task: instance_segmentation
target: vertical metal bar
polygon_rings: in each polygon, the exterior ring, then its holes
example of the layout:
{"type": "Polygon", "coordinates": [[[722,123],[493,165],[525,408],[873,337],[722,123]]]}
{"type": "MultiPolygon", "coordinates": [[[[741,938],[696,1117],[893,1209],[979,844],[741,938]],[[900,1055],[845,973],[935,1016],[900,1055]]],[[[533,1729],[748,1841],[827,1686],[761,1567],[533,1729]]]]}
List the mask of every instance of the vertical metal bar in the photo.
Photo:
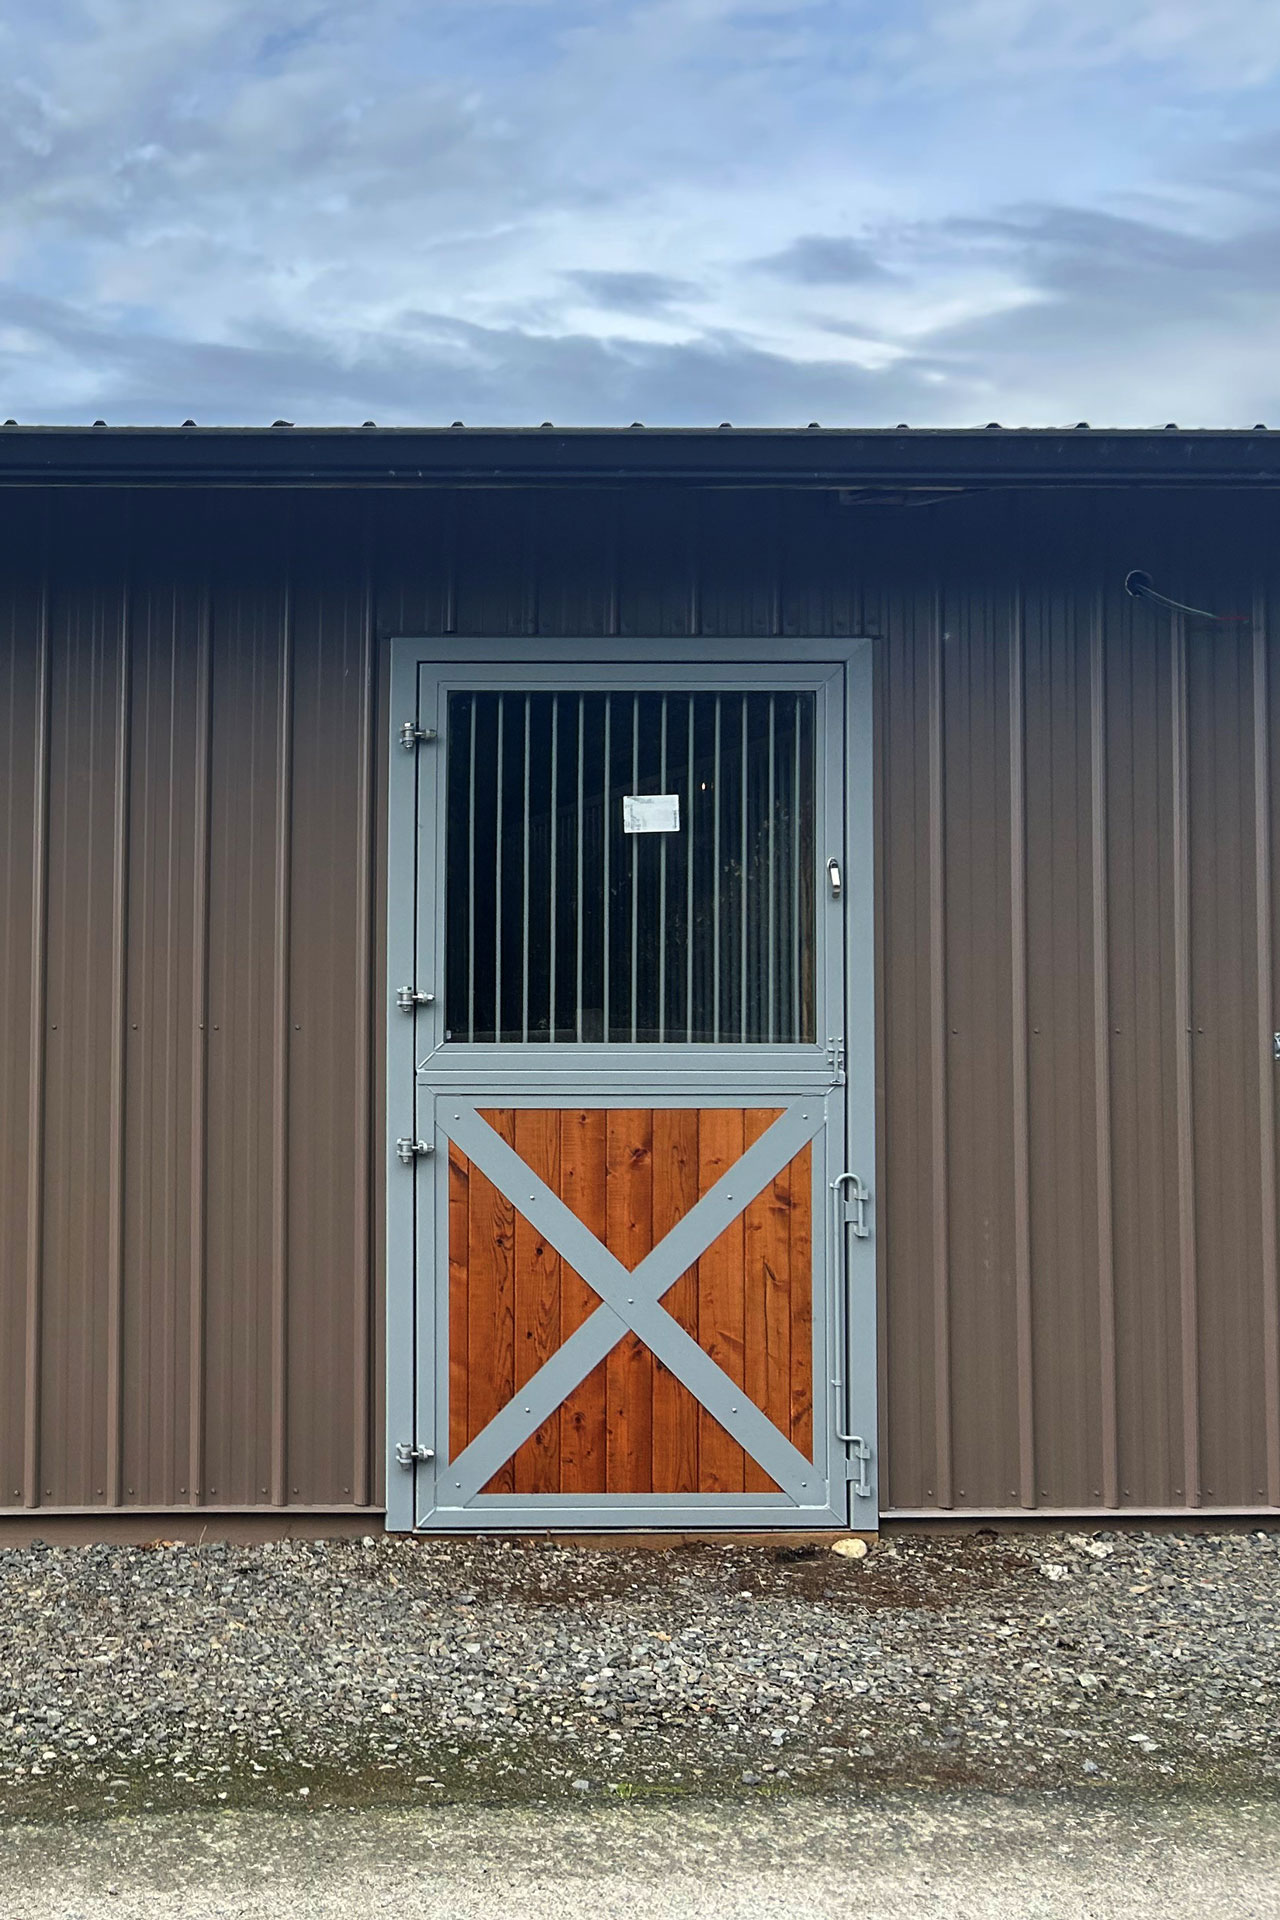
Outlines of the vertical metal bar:
{"type": "Polygon", "coordinates": [[[767,1009],[766,1034],[769,1042],[774,1042],[776,1031],[776,883],[775,860],[776,768],[776,696],[770,693],[768,704],[767,863],[767,970],[767,1009]]]}
{"type": "Polygon", "coordinates": [[[686,931],[685,935],[686,1041],[692,1044],[694,1028],[694,948],[695,852],[694,830],[695,810],[695,695],[691,693],[687,701],[687,761],[688,817],[685,855],[686,865],[686,931]]]}
{"type": "Polygon", "coordinates": [[[947,976],[946,971],[943,611],[941,591],[935,591],[928,643],[928,883],[929,917],[931,1155],[934,1413],[937,1505],[945,1510],[954,1506],[952,1429],[947,1096],[947,976]]]}
{"type": "Polygon", "coordinates": [[[42,1406],[41,1402],[43,1330],[45,1123],[47,1080],[48,983],[46,974],[48,954],[49,828],[52,675],[51,668],[51,559],[49,535],[51,512],[46,508],[38,620],[37,659],[38,706],[35,730],[29,1016],[31,1037],[28,1091],[27,1233],[25,1287],[24,1419],[24,1504],[31,1509],[40,1505],[42,1406]]]}
{"type": "Polygon", "coordinates": [[[602,840],[603,848],[602,989],[602,1038],[605,1043],[609,1041],[611,1024],[610,985],[610,934],[611,826],[610,794],[612,738],[612,695],[606,692],[604,708],[602,840]]]}
{"type": "Polygon", "coordinates": [[[1036,1506],[1033,1385],[1034,1375],[1031,1280],[1026,815],[1025,740],[1026,723],[1024,614],[1021,588],[1014,593],[1009,630],[1009,747],[1010,847],[1009,854],[1011,971],[1012,1161],[1016,1345],[1018,1364],[1019,1500],[1024,1509],[1036,1506]]]}
{"type": "Polygon", "coordinates": [[[584,790],[585,696],[580,693],[578,697],[576,859],[576,934],[575,1037],[579,1043],[583,1040],[584,948],[584,790]]]}
{"type": "Polygon", "coordinates": [[[522,1042],[528,1043],[529,1032],[530,827],[531,695],[526,692],[524,700],[522,861],[522,916],[521,963],[522,997],[521,1034],[522,1042]]]}
{"type": "MultiPolygon", "coordinates": [[[[632,1045],[636,1044],[638,1036],[638,904],[639,837],[632,834],[630,855],[631,869],[630,987],[630,1024],[632,1045]]],[[[632,792],[639,792],[639,694],[632,694],[632,792]]]]}
{"type": "Polygon", "coordinates": [[[549,982],[548,998],[549,1004],[548,1039],[554,1043],[557,1033],[557,932],[558,778],[558,756],[559,736],[558,719],[559,695],[553,693],[551,711],[551,754],[550,758],[549,849],[550,872],[549,982]]]}
{"type": "Polygon", "coordinates": [[[467,1035],[469,1043],[475,1040],[475,991],[476,969],[475,930],[476,783],[477,729],[479,694],[474,692],[471,696],[468,773],[468,898],[467,935],[468,973],[467,1000],[467,1035]]]}
{"type": "Polygon", "coordinates": [[[1280,1505],[1280,1288],[1277,1275],[1277,1221],[1276,1131],[1271,1056],[1273,1042],[1272,991],[1271,782],[1269,756],[1269,682],[1265,599],[1257,590],[1253,603],[1252,665],[1256,990],[1257,994],[1261,1229],[1260,1235],[1267,1496],[1269,1505],[1280,1505]]]}
{"type": "Polygon", "coordinates": [[[503,815],[504,793],[505,703],[505,693],[499,692],[497,699],[495,811],[495,875],[494,942],[495,965],[494,980],[494,1041],[500,1041],[502,1036],[502,919],[503,897],[503,815]]]}
{"type": "Polygon", "coordinates": [[[1106,699],[1103,598],[1100,591],[1094,599],[1090,640],[1090,764],[1092,964],[1094,1036],[1094,1114],[1098,1287],[1102,1500],[1106,1507],[1119,1507],[1118,1416],[1113,1206],[1114,1180],[1112,1151],[1109,956],[1108,841],[1106,765],[1106,699]]]}
{"type": "MultiPolygon", "coordinates": [[[[667,944],[667,834],[661,836],[659,863],[658,996],[658,1042],[663,1043],[666,1037],[666,968],[667,944]]],[[[664,794],[667,790],[668,722],[668,697],[664,692],[661,703],[660,740],[660,788],[664,794]]]]}
{"type": "Polygon", "coordinates": [[[801,1037],[802,965],[804,955],[804,941],[801,920],[801,897],[802,709],[801,696],[793,694],[792,837],[791,880],[792,900],[791,923],[791,1030],[788,1038],[794,1043],[801,1037]]]}
{"type": "Polygon", "coordinates": [[[749,854],[748,821],[749,792],[748,781],[748,700],[745,692],[741,695],[740,850],[739,957],[739,1010],[740,1042],[745,1044],[747,1036],[748,967],[747,962],[748,914],[748,868],[749,854]]]}
{"type": "Polygon", "coordinates": [[[714,700],[713,794],[713,992],[712,1033],[713,1043],[720,1042],[721,910],[721,850],[720,846],[721,800],[720,782],[721,766],[722,696],[716,693],[714,700]]]}
{"type": "Polygon", "coordinates": [[[1190,966],[1190,870],[1188,817],[1187,654],[1184,617],[1176,613],[1171,616],[1171,682],[1172,886],[1175,1019],[1174,1047],[1178,1186],[1178,1224],[1184,1496],[1187,1506],[1200,1505],[1199,1327],[1198,1322],[1190,966]]]}

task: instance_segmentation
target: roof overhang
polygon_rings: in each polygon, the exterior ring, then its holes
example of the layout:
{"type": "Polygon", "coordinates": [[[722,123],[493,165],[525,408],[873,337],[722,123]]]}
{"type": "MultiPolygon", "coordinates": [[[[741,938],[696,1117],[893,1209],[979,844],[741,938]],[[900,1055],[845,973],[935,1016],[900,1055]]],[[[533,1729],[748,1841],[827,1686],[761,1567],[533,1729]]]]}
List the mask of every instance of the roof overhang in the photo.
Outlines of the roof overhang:
{"type": "Polygon", "coordinates": [[[1254,430],[1000,429],[517,428],[297,427],[0,427],[0,485],[316,487],[487,486],[629,487],[651,485],[806,488],[899,493],[956,489],[1097,487],[1280,486],[1280,431],[1254,430]]]}

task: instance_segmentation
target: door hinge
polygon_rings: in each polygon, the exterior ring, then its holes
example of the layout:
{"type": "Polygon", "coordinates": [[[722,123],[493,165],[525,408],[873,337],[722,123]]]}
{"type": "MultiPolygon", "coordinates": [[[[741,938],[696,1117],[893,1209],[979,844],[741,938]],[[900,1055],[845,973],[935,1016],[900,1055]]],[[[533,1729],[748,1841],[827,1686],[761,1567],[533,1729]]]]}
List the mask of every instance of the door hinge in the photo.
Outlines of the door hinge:
{"type": "Polygon", "coordinates": [[[416,1007],[433,1005],[436,997],[432,992],[419,990],[411,986],[401,986],[396,991],[396,1004],[399,1009],[406,1012],[412,1012],[416,1007]]]}
{"type": "Polygon", "coordinates": [[[826,1049],[828,1063],[833,1085],[840,1086],[846,1083],[845,1063],[846,1053],[844,1036],[833,1036],[828,1038],[826,1049]]]}
{"type": "Polygon", "coordinates": [[[407,750],[412,750],[422,744],[430,743],[438,737],[436,729],[422,726],[416,720],[408,719],[402,723],[399,733],[400,745],[407,750]]]}
{"type": "Polygon", "coordinates": [[[850,1456],[847,1462],[849,1477],[853,1482],[853,1491],[857,1497],[867,1499],[871,1497],[873,1489],[869,1476],[869,1469],[873,1456],[873,1450],[862,1437],[854,1435],[849,1438],[850,1456]]]}
{"type": "Polygon", "coordinates": [[[434,1152],[434,1145],[426,1141],[405,1136],[396,1140],[396,1153],[404,1165],[411,1165],[417,1157],[429,1155],[434,1152]]]}
{"type": "Polygon", "coordinates": [[[395,1447],[395,1458],[398,1465],[407,1469],[412,1468],[417,1463],[428,1463],[435,1458],[434,1450],[429,1447],[401,1440],[395,1447]]]}

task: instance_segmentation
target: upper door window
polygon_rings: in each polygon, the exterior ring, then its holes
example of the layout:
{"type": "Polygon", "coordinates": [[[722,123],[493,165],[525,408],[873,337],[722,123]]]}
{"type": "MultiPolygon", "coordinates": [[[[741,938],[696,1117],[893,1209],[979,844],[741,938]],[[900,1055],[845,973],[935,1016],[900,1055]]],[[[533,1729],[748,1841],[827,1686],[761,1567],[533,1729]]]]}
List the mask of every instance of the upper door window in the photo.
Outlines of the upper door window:
{"type": "Polygon", "coordinates": [[[447,696],[446,1028],[452,1042],[666,1044],[796,1043],[815,1040],[815,700],[812,692],[564,692],[462,691],[447,696]]]}

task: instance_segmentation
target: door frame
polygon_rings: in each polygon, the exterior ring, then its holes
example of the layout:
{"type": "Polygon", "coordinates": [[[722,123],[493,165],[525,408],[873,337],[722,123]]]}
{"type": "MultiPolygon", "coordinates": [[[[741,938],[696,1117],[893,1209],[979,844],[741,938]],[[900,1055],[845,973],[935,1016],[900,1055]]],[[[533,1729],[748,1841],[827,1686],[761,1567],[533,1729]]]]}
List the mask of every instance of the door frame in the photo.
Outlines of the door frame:
{"type": "MultiPolygon", "coordinates": [[[[418,1141],[417,1013],[402,1011],[396,994],[414,981],[420,886],[435,888],[438,845],[421,839],[434,768],[417,740],[419,668],[503,668],[538,667],[606,666],[624,675],[627,667],[742,670],[822,668],[843,671],[844,851],[844,1136],[814,1158],[814,1206],[830,1207],[828,1378],[814,1381],[815,1454],[831,1449],[832,1486],[847,1479],[850,1505],[825,1523],[872,1531],[878,1524],[876,1273],[874,1220],[875,1102],[873,639],[698,638],[693,661],[687,637],[525,639],[409,635],[391,639],[387,799],[386,1180],[386,1525],[396,1531],[418,1530],[415,1410],[419,1337],[419,1240],[434,1212],[422,1183],[438,1181],[435,1154],[401,1160],[400,1143],[418,1141]],[[833,1171],[855,1171],[863,1181],[865,1233],[852,1231],[853,1209],[833,1171]],[[861,1433],[852,1441],[848,1409],[856,1407],[861,1433]]],[[[627,1519],[626,1496],[582,1496],[584,1505],[608,1499],[618,1512],[609,1527],[729,1529],[746,1522],[691,1517],[687,1496],[664,1497],[643,1495],[648,1507],[627,1519]]],[[[558,1496],[564,1512],[552,1520],[532,1509],[520,1520],[499,1521],[474,1508],[460,1518],[435,1516],[427,1523],[432,1531],[498,1531],[574,1523],[572,1497],[558,1496]]],[[[717,1104],[715,1097],[697,1099],[687,1083],[663,1085],[658,1104],[717,1104]]],[[[803,1514],[785,1498],[775,1514],[780,1531],[807,1523],[803,1514]]],[[[503,1097],[505,1105],[530,1103],[528,1082],[503,1097]]]]}

